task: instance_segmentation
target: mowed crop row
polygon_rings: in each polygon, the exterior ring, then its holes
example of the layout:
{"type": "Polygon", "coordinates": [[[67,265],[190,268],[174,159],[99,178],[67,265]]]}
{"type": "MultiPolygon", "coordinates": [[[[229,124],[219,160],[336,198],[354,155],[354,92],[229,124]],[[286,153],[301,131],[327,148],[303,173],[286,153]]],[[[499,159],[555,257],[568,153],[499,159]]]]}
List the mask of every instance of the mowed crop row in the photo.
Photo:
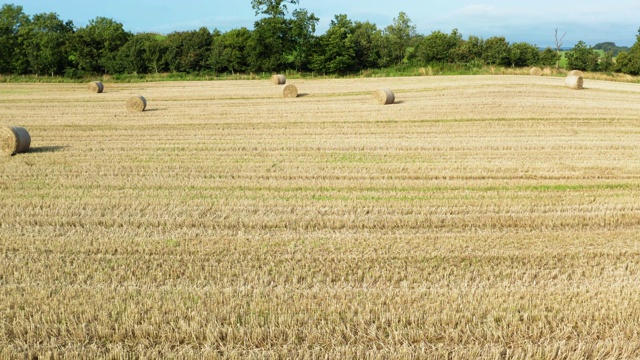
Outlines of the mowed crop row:
{"type": "Polygon", "coordinates": [[[333,80],[293,80],[301,96],[283,100],[279,87],[260,81],[180,82],[105,85],[104,94],[91,93],[77,84],[0,84],[0,126],[23,125],[32,136],[31,152],[0,158],[0,347],[2,356],[144,356],[385,358],[389,357],[518,358],[626,358],[640,351],[640,157],[640,86],[589,80],[580,92],[564,88],[562,78],[518,76],[460,76],[333,80]],[[396,104],[381,106],[372,101],[372,91],[383,86],[395,92],[396,104]],[[139,93],[147,99],[147,110],[139,114],[125,111],[126,99],[139,93]]]}

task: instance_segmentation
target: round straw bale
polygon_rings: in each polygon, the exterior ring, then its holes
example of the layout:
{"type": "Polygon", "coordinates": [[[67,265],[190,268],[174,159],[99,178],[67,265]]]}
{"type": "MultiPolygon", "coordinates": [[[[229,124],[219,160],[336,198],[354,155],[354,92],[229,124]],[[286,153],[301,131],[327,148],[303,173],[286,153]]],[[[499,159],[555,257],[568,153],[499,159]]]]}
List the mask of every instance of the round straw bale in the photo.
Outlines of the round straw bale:
{"type": "Polygon", "coordinates": [[[282,85],[286,84],[286,80],[285,76],[280,74],[275,74],[277,75],[273,75],[271,78],[272,83],[276,85],[282,85]]]}
{"type": "Polygon", "coordinates": [[[104,88],[103,84],[99,81],[93,81],[88,84],[88,87],[89,91],[96,93],[102,93],[104,89],[104,88]]]}
{"type": "Polygon", "coordinates": [[[571,89],[579,90],[583,88],[583,77],[581,76],[567,76],[566,80],[565,81],[565,86],[571,89]]]}
{"type": "Polygon", "coordinates": [[[578,70],[573,70],[568,73],[568,76],[578,76],[583,77],[584,75],[582,71],[578,70]]]}
{"type": "Polygon", "coordinates": [[[2,127],[0,130],[0,144],[2,152],[10,155],[14,155],[18,153],[22,153],[28,151],[31,143],[31,138],[27,130],[21,127],[2,127]]]}
{"type": "Polygon", "coordinates": [[[298,90],[296,86],[292,84],[288,84],[284,86],[282,91],[284,99],[285,98],[296,98],[298,95],[298,90]]]}
{"type": "Polygon", "coordinates": [[[379,89],[375,91],[374,90],[373,96],[376,102],[380,104],[381,105],[393,104],[395,101],[395,96],[393,92],[391,90],[387,89],[379,89]]]}
{"type": "Polygon", "coordinates": [[[542,69],[538,67],[532,67],[530,70],[530,75],[535,76],[541,76],[542,74],[542,69]]]}
{"type": "Polygon", "coordinates": [[[127,110],[132,111],[141,112],[145,110],[146,106],[147,105],[146,100],[143,96],[139,95],[131,97],[127,102],[126,105],[127,110]]]}

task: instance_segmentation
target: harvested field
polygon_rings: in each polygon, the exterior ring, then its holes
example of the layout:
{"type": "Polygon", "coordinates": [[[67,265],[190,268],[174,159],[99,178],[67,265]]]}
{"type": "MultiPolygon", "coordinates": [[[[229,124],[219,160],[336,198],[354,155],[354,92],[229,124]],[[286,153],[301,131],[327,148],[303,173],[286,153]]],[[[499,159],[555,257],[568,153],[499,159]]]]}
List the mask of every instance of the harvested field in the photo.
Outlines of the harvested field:
{"type": "Polygon", "coordinates": [[[280,88],[265,81],[176,82],[108,85],[109,91],[96,98],[83,84],[0,84],[0,127],[16,124],[30,129],[31,151],[0,159],[0,358],[50,357],[361,358],[631,358],[640,352],[640,101],[640,85],[590,80],[582,92],[564,88],[565,78],[520,76],[459,76],[332,80],[295,80],[307,93],[284,106],[280,88]],[[371,101],[371,89],[391,87],[400,100],[392,106],[379,106],[371,101]],[[154,105],[145,112],[128,112],[123,102],[140,92],[154,105]]]}

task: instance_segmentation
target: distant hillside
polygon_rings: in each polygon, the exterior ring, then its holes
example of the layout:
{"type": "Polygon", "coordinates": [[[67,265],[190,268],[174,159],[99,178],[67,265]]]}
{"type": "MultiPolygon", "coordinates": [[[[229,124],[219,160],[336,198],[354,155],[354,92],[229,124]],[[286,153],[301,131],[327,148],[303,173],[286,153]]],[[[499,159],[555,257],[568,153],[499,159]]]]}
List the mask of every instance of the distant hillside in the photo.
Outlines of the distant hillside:
{"type": "Polygon", "coordinates": [[[593,47],[594,50],[602,50],[606,52],[612,51],[614,57],[618,55],[620,52],[624,52],[629,51],[630,48],[625,46],[618,46],[613,42],[602,42],[604,43],[599,43],[594,46],[593,47]]]}

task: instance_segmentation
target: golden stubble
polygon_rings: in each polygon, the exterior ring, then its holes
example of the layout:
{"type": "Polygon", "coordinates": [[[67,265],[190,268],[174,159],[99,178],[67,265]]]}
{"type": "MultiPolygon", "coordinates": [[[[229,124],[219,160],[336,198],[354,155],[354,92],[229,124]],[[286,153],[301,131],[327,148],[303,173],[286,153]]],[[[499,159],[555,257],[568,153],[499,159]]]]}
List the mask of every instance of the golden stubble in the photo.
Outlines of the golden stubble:
{"type": "Polygon", "coordinates": [[[0,127],[18,123],[30,130],[31,152],[0,158],[0,352],[2,357],[47,356],[149,357],[442,358],[628,358],[640,351],[638,339],[640,283],[639,239],[640,219],[639,85],[586,80],[582,91],[566,90],[563,78],[520,76],[460,76],[333,80],[295,80],[303,95],[291,102],[281,98],[280,88],[264,81],[180,82],[106,85],[103,94],[89,94],[83,84],[0,84],[0,127]],[[371,99],[372,90],[389,87],[397,96],[393,106],[377,106],[371,99]],[[146,112],[129,113],[122,104],[140,92],[149,102],[146,112]]]}

